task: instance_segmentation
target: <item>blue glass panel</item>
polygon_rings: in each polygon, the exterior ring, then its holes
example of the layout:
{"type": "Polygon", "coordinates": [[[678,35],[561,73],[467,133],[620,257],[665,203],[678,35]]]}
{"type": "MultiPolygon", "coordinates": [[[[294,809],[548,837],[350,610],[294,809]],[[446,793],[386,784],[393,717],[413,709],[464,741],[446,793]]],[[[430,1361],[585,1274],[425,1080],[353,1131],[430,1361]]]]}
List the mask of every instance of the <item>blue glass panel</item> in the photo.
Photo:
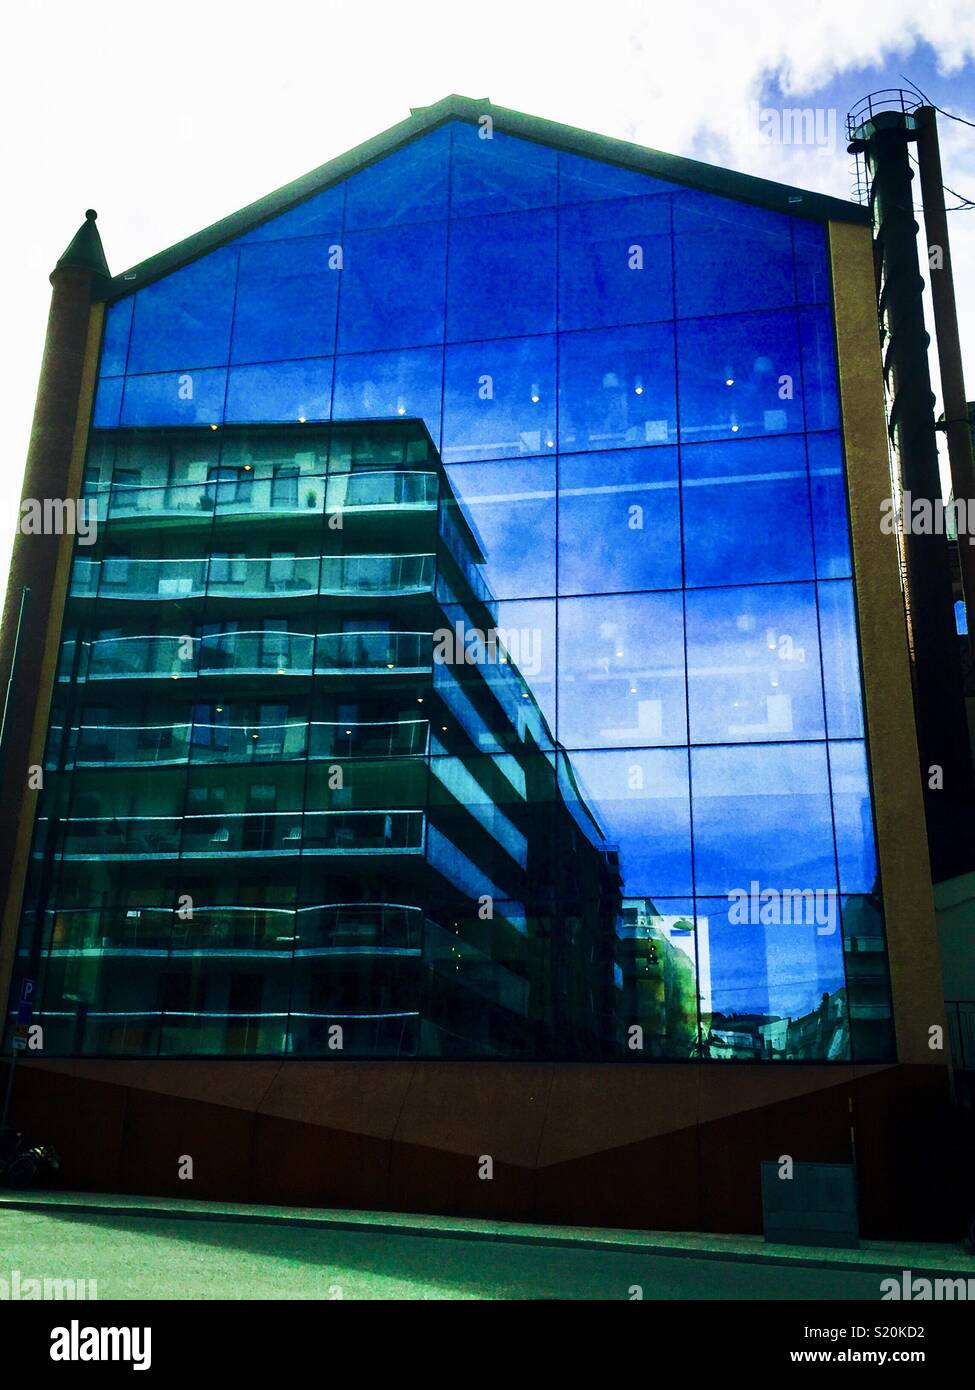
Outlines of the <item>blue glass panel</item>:
{"type": "Polygon", "coordinates": [[[677,450],[662,448],[564,456],[559,463],[559,590],[561,594],[605,593],[680,587],[681,578],[680,512],[677,481],[677,450]]]}
{"type": "Polygon", "coordinates": [[[827,728],[830,738],[859,738],[863,736],[863,723],[856,624],[852,584],[845,581],[832,581],[818,585],[823,669],[826,703],[827,728]]]}
{"type": "Polygon", "coordinates": [[[861,742],[830,742],[829,752],[840,888],[843,893],[871,893],[877,886],[877,866],[870,789],[865,744],[861,742]]]}
{"type": "Polygon", "coordinates": [[[623,747],[675,744],[686,741],[686,720],[682,605],[680,592],[566,599],[559,604],[559,741],[568,748],[623,747]]]}
{"type": "Polygon", "coordinates": [[[672,184],[638,172],[566,152],[558,152],[559,176],[559,202],[564,205],[664,193],[680,190],[680,185],[672,184]]]}
{"type": "Polygon", "coordinates": [[[833,332],[832,312],[829,306],[799,310],[800,337],[802,350],[803,396],[805,404],[806,430],[830,430],[839,428],[839,403],[833,332]]]}
{"type": "Polygon", "coordinates": [[[125,373],[131,325],[135,300],[133,295],[127,297],[109,306],[106,313],[100,363],[100,374],[104,376],[121,375],[125,373]]]}
{"type": "Polygon", "coordinates": [[[804,428],[798,344],[795,312],[790,311],[771,314],[753,314],[678,323],[681,438],[686,442],[800,431],[804,428]]]}
{"type": "Polygon", "coordinates": [[[682,459],[685,558],[688,586],[813,578],[813,558],[805,442],[800,435],[774,440],[738,440],[684,447],[682,459]]]}
{"type": "Polygon", "coordinates": [[[967,614],[963,600],[957,600],[954,605],[956,632],[959,635],[968,635],[967,614]]]}
{"type": "Polygon", "coordinates": [[[706,193],[687,190],[673,195],[677,315],[683,317],[785,307],[794,303],[791,220],[786,216],[706,193]]]}
{"type": "Polygon", "coordinates": [[[332,419],[343,420],[378,418],[423,418],[435,442],[439,438],[443,363],[443,349],[432,348],[411,351],[383,352],[340,357],[336,361],[332,419]]]}
{"type": "Polygon", "coordinates": [[[692,885],[687,753],[685,749],[631,749],[618,752],[578,752],[571,755],[571,764],[586,803],[592,808],[608,842],[619,846],[623,898],[646,897],[655,902],[660,895],[691,893],[692,885]]]}
{"type": "Polygon", "coordinates": [[[562,211],[559,224],[559,316],[562,329],[593,328],[667,319],[673,317],[673,288],[669,201],[656,196],[601,203],[562,211]]]}
{"type": "Polygon", "coordinates": [[[448,341],[468,340],[551,332],[555,327],[556,305],[556,232],[554,212],[544,211],[455,220],[452,225],[450,240],[447,327],[448,341]]]}
{"type": "Polygon", "coordinates": [[[829,303],[831,298],[831,288],[825,227],[819,223],[795,219],[793,223],[793,230],[797,297],[800,304],[812,304],[829,303]]]}
{"type": "Polygon", "coordinates": [[[559,445],[563,453],[676,442],[676,419],[673,324],[651,324],[646,326],[567,334],[560,337],[559,386],[560,397],[559,445]]]}
{"type": "Polygon", "coordinates": [[[700,974],[703,1056],[711,1060],[841,1062],[851,1057],[841,931],[835,889],[824,889],[814,901],[807,899],[797,926],[790,903],[787,922],[780,898],[769,896],[764,905],[766,921],[760,918],[761,907],[743,922],[737,904],[724,899],[697,899],[698,951],[707,957],[707,972],[702,964],[700,974]]]}
{"type": "Polygon", "coordinates": [[[852,575],[845,480],[841,438],[838,433],[809,434],[806,439],[812,492],[817,575],[821,578],[843,578],[852,575]]]}
{"type": "Polygon", "coordinates": [[[557,199],[557,171],[555,151],[499,132],[486,125],[459,123],[453,129],[451,204],[453,216],[466,216],[553,206],[557,199]]]}
{"type": "Polygon", "coordinates": [[[446,250],[446,224],[433,224],[350,234],[344,240],[344,265],[339,312],[339,352],[345,352],[438,344],[443,342],[446,250]]]}
{"type": "Polygon", "coordinates": [[[238,252],[224,248],[171,274],[137,293],[128,362],[128,371],[139,373],[224,365],[228,358],[238,252]]]}
{"type": "Polygon", "coordinates": [[[694,748],[691,754],[691,782],[694,823],[696,887],[699,894],[725,894],[739,889],[747,892],[753,879],[764,887],[835,891],[834,849],[825,744],[808,744],[694,748]]]}
{"type": "Polygon", "coordinates": [[[121,417],[121,426],[140,425],[197,424],[221,423],[223,416],[227,371],[223,369],[139,376],[129,376],[126,380],[121,417]]]}
{"type": "Polygon", "coordinates": [[[696,743],[749,742],[823,737],[825,733],[814,586],[807,584],[687,591],[687,655],[691,740],[696,743]]]}
{"type": "Polygon", "coordinates": [[[93,423],[96,428],[113,428],[118,427],[123,390],[125,379],[121,377],[99,379],[93,414],[93,423]]]}
{"type": "Polygon", "coordinates": [[[447,348],[446,361],[443,455],[445,461],[542,454],[555,446],[555,338],[547,336],[492,341],[447,348]]]}
{"type": "Polygon", "coordinates": [[[232,368],[229,375],[226,414],[226,422],[265,422],[318,420],[329,419],[332,382],[332,358],[319,359],[232,368]]]}
{"type": "Polygon", "coordinates": [[[485,559],[481,572],[495,598],[543,597],[555,594],[555,459],[460,465],[448,469],[451,484],[480,540],[485,559]]]}
{"type": "Polygon", "coordinates": [[[441,127],[356,174],[347,181],[345,229],[350,230],[445,218],[447,213],[450,143],[450,127],[441,127]]]}
{"type": "Polygon", "coordinates": [[[341,270],[329,268],[329,243],[324,238],[311,237],[241,248],[231,356],[231,362],[261,362],[329,355],[334,348],[336,307],[341,270]]]}
{"type": "Polygon", "coordinates": [[[342,226],[345,185],[339,184],[313,196],[294,208],[252,230],[237,240],[239,245],[305,236],[318,235],[338,240],[342,226]]]}
{"type": "Polygon", "coordinates": [[[497,626],[503,637],[504,644],[512,654],[515,668],[528,685],[531,696],[541,711],[550,731],[554,731],[556,719],[556,605],[554,600],[514,600],[500,602],[494,605],[497,626]]]}

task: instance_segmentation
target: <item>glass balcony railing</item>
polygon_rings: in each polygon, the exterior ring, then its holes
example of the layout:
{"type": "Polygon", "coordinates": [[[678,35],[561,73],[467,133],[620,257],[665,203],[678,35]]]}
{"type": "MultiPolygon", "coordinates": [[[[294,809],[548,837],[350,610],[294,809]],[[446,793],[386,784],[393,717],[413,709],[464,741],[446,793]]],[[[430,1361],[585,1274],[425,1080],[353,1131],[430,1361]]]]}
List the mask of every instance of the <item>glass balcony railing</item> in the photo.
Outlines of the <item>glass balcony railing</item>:
{"type": "MultiPolygon", "coordinates": [[[[189,762],[232,764],[307,758],[313,759],[422,756],[428,751],[429,725],[427,720],[411,719],[399,721],[369,722],[292,721],[287,723],[244,725],[189,723],[150,725],[84,725],[71,730],[65,766],[69,769],[76,767],[183,765],[189,762]]],[[[50,747],[60,748],[64,728],[52,725],[50,747]]]]}
{"type": "Polygon", "coordinates": [[[315,670],[322,674],[352,672],[383,673],[387,671],[410,672],[428,671],[432,666],[432,634],[425,632],[393,632],[363,631],[319,634],[316,644],[315,670]]]}
{"type": "Polygon", "coordinates": [[[396,470],[366,470],[330,475],[327,480],[326,495],[326,510],[330,513],[390,509],[431,509],[437,507],[439,491],[438,479],[436,473],[396,470]]]}
{"type": "Polygon", "coordinates": [[[241,855],[292,855],[300,852],[302,844],[302,811],[290,812],[252,813],[205,815],[187,815],[184,824],[183,857],[206,858],[228,854],[241,855]]]}
{"type": "Polygon", "coordinates": [[[105,860],[178,857],[182,822],[181,817],[165,817],[150,816],[125,818],[113,817],[74,817],[62,827],[62,854],[65,859],[85,859],[96,858],[105,860]]]}
{"type": "Polygon", "coordinates": [[[373,554],[324,557],[322,561],[321,592],[328,595],[390,595],[427,592],[432,590],[436,569],[436,556],[431,554],[385,555],[373,554]]]}
{"type": "Polygon", "coordinates": [[[80,653],[74,640],[63,643],[58,678],[63,681],[78,680],[173,679],[227,675],[277,675],[348,674],[424,673],[432,669],[432,633],[411,631],[361,631],[315,634],[268,630],[208,634],[200,638],[164,635],[101,638],[81,645],[80,653]]]}
{"type": "Polygon", "coordinates": [[[391,904],[338,903],[305,908],[296,912],[296,956],[343,952],[360,953],[384,952],[421,953],[423,948],[425,919],[420,907],[391,904]]]}
{"type": "Polygon", "coordinates": [[[318,594],[353,595],[391,595],[432,591],[436,568],[435,555],[431,554],[377,554],[334,556],[213,557],[209,559],[134,559],[110,557],[100,562],[79,557],[72,572],[70,592],[72,598],[133,601],[182,600],[205,596],[217,598],[257,598],[314,596],[318,594]]]}
{"type": "MultiPolygon", "coordinates": [[[[78,679],[90,681],[105,679],[117,680],[149,677],[174,678],[195,676],[196,640],[190,637],[165,635],[106,638],[82,644],[78,668],[78,679]]],[[[75,642],[66,642],[62,652],[62,671],[70,678],[75,649],[75,642]]]]}
{"type": "Polygon", "coordinates": [[[53,910],[47,913],[49,952],[52,957],[109,954],[154,958],[161,955],[253,953],[257,952],[301,956],[329,954],[422,953],[425,933],[432,928],[418,906],[382,903],[325,903],[298,909],[282,907],[195,906],[189,919],[166,907],[53,910]]]}
{"type": "Polygon", "coordinates": [[[74,730],[67,766],[73,767],[119,765],[124,766],[169,765],[186,763],[189,757],[192,724],[179,724],[144,726],[82,726],[74,730]]]}
{"type": "Polygon", "coordinates": [[[65,860],[168,858],[206,858],[316,854],[368,854],[423,851],[424,813],[420,810],[389,810],[347,811],[215,812],[173,816],[76,817],[62,825],[61,855],[65,860]]]}
{"type": "Polygon", "coordinates": [[[210,521],[213,516],[299,515],[303,514],[320,515],[324,508],[326,481],[323,476],[294,474],[284,478],[259,478],[244,471],[238,478],[183,483],[117,487],[95,493],[100,520],[137,520],[142,518],[210,521]]]}
{"type": "Polygon", "coordinates": [[[315,645],[315,635],[282,631],[248,631],[205,635],[200,639],[199,668],[201,674],[227,673],[246,674],[311,675],[315,645]]]}
{"type": "Polygon", "coordinates": [[[399,851],[420,852],[423,847],[425,817],[423,811],[381,810],[377,811],[335,811],[307,812],[304,819],[304,852],[317,854],[380,853],[399,851]]]}
{"type": "Polygon", "coordinates": [[[319,515],[323,512],[416,509],[434,509],[438,504],[439,486],[437,473],[400,469],[367,469],[328,475],[294,472],[276,476],[260,476],[243,468],[236,477],[194,481],[86,488],[86,497],[100,523],[108,520],[131,521],[149,517],[159,520],[208,521],[215,516],[319,515]]]}

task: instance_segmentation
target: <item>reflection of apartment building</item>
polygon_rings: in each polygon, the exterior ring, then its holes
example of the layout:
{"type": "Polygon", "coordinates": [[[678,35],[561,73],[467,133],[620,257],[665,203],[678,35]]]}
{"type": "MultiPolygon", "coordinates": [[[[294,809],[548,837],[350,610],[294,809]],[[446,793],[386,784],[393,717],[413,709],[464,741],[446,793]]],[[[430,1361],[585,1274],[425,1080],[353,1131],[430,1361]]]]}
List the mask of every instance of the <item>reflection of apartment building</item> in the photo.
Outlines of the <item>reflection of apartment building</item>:
{"type": "Polygon", "coordinates": [[[612,1047],[614,938],[620,884],[591,813],[581,802],[525,680],[511,663],[436,662],[435,633],[494,627],[491,598],[479,574],[480,551],[422,425],[121,432],[93,438],[85,490],[99,517],[98,544],[78,554],[72,573],[20,952],[23,972],[37,975],[47,1050],[99,1055],[258,1054],[329,1055],[596,1055],[612,1047]]]}
{"type": "MultiPolygon", "coordinates": [[[[195,236],[112,278],[91,214],[59,263],[24,492],[35,498],[88,496],[101,521],[95,546],[66,535],[18,535],[0,642],[0,687],[15,675],[3,739],[1,1000],[36,980],[44,1050],[18,1068],[16,1106],[62,1153],[73,1186],[178,1192],[170,1152],[202,1154],[196,1195],[424,1210],[683,1229],[756,1229],[760,1162],[785,1151],[812,1161],[849,1161],[849,1096],[866,1131],[919,1130],[947,1093],[945,1057],[928,1046],[943,1009],[921,790],[913,778],[915,729],[896,544],[874,524],[890,486],[869,215],[863,208],[453,96],[195,236]],[[841,903],[836,926],[732,921],[729,898],[751,886],[841,903]],[[513,662],[438,662],[434,632],[492,628],[532,636],[513,662]],[[474,1180],[478,1154],[496,1156],[496,1182],[474,1180]],[[32,591],[13,663],[23,587],[32,591]]],[[[873,1229],[940,1192],[925,1159],[857,1144],[873,1229]]]]}

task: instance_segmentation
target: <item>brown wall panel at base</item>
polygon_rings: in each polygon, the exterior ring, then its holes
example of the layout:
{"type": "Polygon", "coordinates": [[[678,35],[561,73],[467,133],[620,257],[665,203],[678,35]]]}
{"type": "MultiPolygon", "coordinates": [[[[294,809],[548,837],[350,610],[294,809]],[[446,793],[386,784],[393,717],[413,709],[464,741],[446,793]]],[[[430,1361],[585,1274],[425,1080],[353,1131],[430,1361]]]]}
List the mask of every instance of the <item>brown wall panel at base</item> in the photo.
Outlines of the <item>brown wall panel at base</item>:
{"type": "Polygon", "coordinates": [[[965,1181],[971,1169],[970,1118],[951,1107],[944,1066],[899,1065],[865,1068],[686,1066],[355,1063],[28,1061],[19,1064],[14,1091],[14,1120],[31,1138],[53,1143],[63,1158],[57,1184],[68,1189],[413,1212],[624,1228],[748,1233],[761,1231],[759,1163],[787,1154],[797,1161],[849,1162],[854,1122],[863,1236],[870,1238],[958,1239],[972,1198],[965,1181]],[[182,1154],[194,1159],[193,1181],[177,1176],[182,1154]],[[494,1158],[493,1180],[478,1177],[480,1156],[494,1158]]]}

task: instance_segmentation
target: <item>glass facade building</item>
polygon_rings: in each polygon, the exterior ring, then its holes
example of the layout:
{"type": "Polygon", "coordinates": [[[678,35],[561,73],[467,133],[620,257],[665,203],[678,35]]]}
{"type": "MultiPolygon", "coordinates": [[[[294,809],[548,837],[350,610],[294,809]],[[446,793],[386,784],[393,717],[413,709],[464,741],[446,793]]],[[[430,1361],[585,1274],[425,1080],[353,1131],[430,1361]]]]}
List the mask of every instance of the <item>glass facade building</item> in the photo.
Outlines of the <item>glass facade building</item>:
{"type": "Polygon", "coordinates": [[[826,232],[822,221],[697,189],[461,120],[452,120],[109,304],[84,484],[99,521],[96,544],[76,546],[18,949],[22,970],[36,973],[48,1054],[109,1056],[483,1057],[534,1060],[892,1061],[894,1043],[862,695],[826,232]]]}

